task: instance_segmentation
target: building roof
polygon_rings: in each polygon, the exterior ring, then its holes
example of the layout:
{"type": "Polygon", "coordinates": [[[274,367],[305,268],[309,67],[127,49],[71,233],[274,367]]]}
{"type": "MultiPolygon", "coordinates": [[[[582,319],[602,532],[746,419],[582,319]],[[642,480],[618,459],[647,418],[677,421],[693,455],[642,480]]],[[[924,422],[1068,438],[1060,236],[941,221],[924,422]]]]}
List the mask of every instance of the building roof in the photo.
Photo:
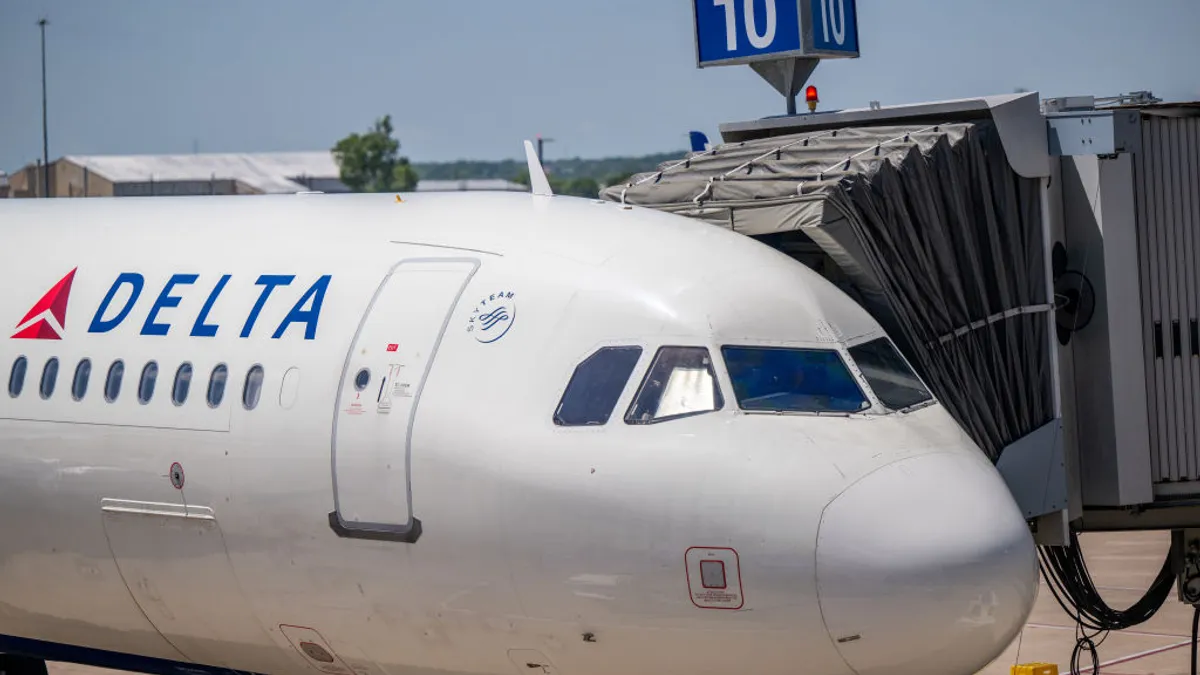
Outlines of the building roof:
{"type": "Polygon", "coordinates": [[[281,152],[277,153],[222,153],[163,155],[112,155],[92,156],[70,155],[63,158],[114,183],[181,181],[203,181],[213,179],[233,179],[266,193],[289,193],[307,190],[305,185],[295,180],[302,177],[323,178],[337,178],[340,172],[331,152],[281,152]]]}
{"type": "MultiPolygon", "coordinates": [[[[339,180],[339,169],[332,152],[279,152],[275,153],[221,153],[162,155],[67,155],[64,159],[114,183],[130,183],[180,181],[207,181],[211,179],[236,180],[264,193],[293,193],[310,189],[298,179],[309,178],[323,182],[339,180]]],[[[420,180],[417,191],[528,191],[527,186],[503,179],[466,179],[462,180],[420,180]]],[[[322,186],[315,186],[311,189],[329,189],[322,186]]]]}

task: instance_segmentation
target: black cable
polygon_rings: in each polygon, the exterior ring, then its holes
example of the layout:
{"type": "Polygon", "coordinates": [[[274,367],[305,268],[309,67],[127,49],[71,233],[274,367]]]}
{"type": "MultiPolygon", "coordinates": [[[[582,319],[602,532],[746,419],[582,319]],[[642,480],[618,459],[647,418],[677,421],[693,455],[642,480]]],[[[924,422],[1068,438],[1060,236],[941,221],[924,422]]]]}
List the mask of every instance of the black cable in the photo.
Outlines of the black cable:
{"type": "Polygon", "coordinates": [[[1071,532],[1069,546],[1039,546],[1039,567],[1055,599],[1065,612],[1077,621],[1076,642],[1071,659],[1071,675],[1080,675],[1080,660],[1083,653],[1088,653],[1092,659],[1092,674],[1099,675],[1098,645],[1104,642],[1109,632],[1129,628],[1145,622],[1157,613],[1169,595],[1175,579],[1169,554],[1155,580],[1142,598],[1125,610],[1116,610],[1108,606],[1098,592],[1082,555],[1075,532],[1071,532]]]}
{"type": "Polygon", "coordinates": [[[1071,533],[1071,545],[1064,547],[1051,546],[1039,547],[1040,567],[1054,596],[1066,613],[1076,618],[1081,626],[1091,631],[1102,632],[1125,629],[1145,622],[1159,610],[1169,595],[1174,581],[1174,577],[1169,556],[1146,594],[1127,610],[1115,610],[1107,605],[1097,590],[1081,554],[1075,533],[1071,533]]]}
{"type": "Polygon", "coordinates": [[[1192,625],[1191,663],[1191,675],[1197,675],[1197,651],[1198,629],[1200,626],[1200,606],[1196,606],[1194,610],[1192,625]]]}
{"type": "Polygon", "coordinates": [[[1080,675],[1080,657],[1085,651],[1090,654],[1092,662],[1092,675],[1099,675],[1099,661],[1098,654],[1095,643],[1088,636],[1083,636],[1077,640],[1075,647],[1073,648],[1070,663],[1070,672],[1073,675],[1080,675]]]}

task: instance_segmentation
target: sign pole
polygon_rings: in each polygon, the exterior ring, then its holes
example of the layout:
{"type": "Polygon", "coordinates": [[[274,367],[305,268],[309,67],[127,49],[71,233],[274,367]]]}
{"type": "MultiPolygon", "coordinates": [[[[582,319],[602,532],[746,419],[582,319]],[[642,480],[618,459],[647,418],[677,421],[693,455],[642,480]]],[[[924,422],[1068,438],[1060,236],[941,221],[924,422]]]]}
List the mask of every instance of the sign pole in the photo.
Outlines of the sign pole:
{"type": "Polygon", "coordinates": [[[46,18],[41,18],[38,22],[41,35],[41,59],[42,93],[42,119],[43,141],[43,164],[42,169],[43,197],[50,197],[49,176],[48,143],[46,76],[45,37],[45,27],[48,22],[46,18]]]}

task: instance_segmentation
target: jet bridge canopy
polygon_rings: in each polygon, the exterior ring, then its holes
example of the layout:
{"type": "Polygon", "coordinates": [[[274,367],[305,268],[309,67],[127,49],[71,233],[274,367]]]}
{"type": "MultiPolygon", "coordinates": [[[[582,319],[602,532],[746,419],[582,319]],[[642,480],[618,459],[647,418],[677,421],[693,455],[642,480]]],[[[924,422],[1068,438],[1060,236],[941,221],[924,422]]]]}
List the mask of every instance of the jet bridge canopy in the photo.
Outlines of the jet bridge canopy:
{"type": "Polygon", "coordinates": [[[945,120],[875,126],[863,125],[808,130],[723,144],[603,190],[601,198],[682,214],[764,240],[788,252],[815,252],[813,264],[855,298],[880,322],[941,401],[994,462],[1006,447],[1055,421],[1051,353],[1047,254],[1043,240],[1039,181],[1014,172],[994,118],[963,120],[947,114],[945,120]]]}

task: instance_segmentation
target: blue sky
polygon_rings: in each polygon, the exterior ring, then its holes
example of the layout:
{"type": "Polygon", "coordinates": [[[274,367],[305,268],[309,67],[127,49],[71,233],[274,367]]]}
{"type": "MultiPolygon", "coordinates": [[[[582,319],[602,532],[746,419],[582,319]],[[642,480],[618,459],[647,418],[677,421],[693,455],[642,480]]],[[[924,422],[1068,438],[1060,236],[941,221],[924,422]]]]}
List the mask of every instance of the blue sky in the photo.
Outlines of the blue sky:
{"type": "MultiPolygon", "coordinates": [[[[701,129],[716,141],[719,123],[783,113],[783,99],[746,66],[696,69],[689,0],[209,0],[201,3],[142,0],[0,0],[0,168],[11,171],[41,155],[41,101],[37,18],[46,14],[51,158],[67,154],[121,154],[262,151],[327,149],[350,131],[366,129],[377,116],[390,112],[405,154],[416,161],[520,158],[522,138],[547,135],[546,156],[604,156],[684,149],[688,129],[701,129]]],[[[1166,99],[1200,99],[1200,0],[858,0],[861,59],[824,62],[809,81],[820,88],[822,109],[1003,93],[1022,87],[1047,95],[1082,94],[1105,95],[1145,88],[1166,99]]]]}

